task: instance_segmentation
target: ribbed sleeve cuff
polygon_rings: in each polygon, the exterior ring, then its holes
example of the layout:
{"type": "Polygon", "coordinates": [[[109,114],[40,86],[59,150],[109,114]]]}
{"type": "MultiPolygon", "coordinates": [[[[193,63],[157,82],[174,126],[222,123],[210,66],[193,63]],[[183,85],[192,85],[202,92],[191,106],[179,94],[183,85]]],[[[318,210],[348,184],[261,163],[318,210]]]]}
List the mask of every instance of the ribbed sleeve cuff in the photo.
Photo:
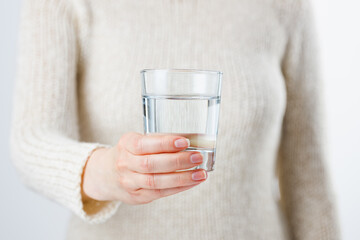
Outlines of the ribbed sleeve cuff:
{"type": "Polygon", "coordinates": [[[62,137],[58,135],[40,134],[44,131],[33,131],[30,127],[25,131],[13,131],[11,142],[12,159],[23,181],[27,186],[68,208],[83,220],[89,223],[100,223],[106,221],[114,214],[121,203],[119,202],[106,202],[94,201],[83,202],[81,192],[82,176],[86,162],[93,151],[102,147],[108,148],[109,146],[97,143],[86,143],[62,137]]]}

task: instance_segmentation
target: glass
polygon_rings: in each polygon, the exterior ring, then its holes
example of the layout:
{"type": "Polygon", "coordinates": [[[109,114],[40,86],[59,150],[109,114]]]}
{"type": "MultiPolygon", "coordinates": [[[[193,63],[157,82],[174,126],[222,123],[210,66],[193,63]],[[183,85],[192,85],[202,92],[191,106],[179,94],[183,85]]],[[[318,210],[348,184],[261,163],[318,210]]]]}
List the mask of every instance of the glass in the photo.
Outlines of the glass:
{"type": "Polygon", "coordinates": [[[190,140],[190,147],[184,151],[193,151],[200,152],[203,157],[203,163],[191,169],[197,169],[201,168],[211,172],[214,168],[216,150],[216,141],[218,129],[222,72],[217,71],[191,70],[175,69],[146,69],[141,71],[142,81],[142,95],[144,115],[144,130],[145,134],[152,134],[156,133],[183,136],[190,140]]]}

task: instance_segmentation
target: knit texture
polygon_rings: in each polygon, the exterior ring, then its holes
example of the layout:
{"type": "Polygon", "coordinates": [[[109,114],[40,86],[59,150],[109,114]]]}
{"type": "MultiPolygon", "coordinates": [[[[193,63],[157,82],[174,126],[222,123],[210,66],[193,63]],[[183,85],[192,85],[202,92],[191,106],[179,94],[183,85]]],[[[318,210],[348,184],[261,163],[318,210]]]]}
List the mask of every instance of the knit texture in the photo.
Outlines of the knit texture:
{"type": "Polygon", "coordinates": [[[324,145],[322,89],[317,67],[316,46],[311,10],[306,0],[254,0],[250,1],[232,0],[105,0],[25,0],[21,21],[18,76],[16,84],[11,141],[13,161],[25,183],[34,190],[72,210],[74,214],[69,225],[68,239],[171,239],[175,240],[192,239],[206,240],[231,239],[302,239],[339,239],[332,195],[325,166],[326,152],[324,145]],[[86,160],[96,148],[113,146],[123,134],[130,131],[143,132],[140,76],[139,71],[146,68],[173,68],[221,70],[224,74],[215,170],[204,183],[190,190],[142,205],[135,206],[117,202],[92,202],[85,206],[81,198],[81,177],[86,160]]]}

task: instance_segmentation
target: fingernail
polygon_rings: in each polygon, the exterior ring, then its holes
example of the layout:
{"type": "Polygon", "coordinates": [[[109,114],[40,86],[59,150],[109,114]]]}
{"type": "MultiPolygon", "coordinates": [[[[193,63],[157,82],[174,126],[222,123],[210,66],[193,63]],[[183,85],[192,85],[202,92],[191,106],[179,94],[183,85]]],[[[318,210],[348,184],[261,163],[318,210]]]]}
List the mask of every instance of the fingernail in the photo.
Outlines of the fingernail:
{"type": "Polygon", "coordinates": [[[175,147],[180,148],[182,148],[190,146],[190,141],[187,139],[179,139],[174,142],[175,147]]]}
{"type": "Polygon", "coordinates": [[[206,179],[207,174],[206,171],[202,170],[203,171],[198,171],[193,173],[192,175],[192,179],[195,180],[201,180],[206,179]]]}
{"type": "Polygon", "coordinates": [[[201,163],[202,161],[202,155],[199,153],[194,153],[196,154],[192,154],[190,158],[190,161],[193,163],[201,163]]]}

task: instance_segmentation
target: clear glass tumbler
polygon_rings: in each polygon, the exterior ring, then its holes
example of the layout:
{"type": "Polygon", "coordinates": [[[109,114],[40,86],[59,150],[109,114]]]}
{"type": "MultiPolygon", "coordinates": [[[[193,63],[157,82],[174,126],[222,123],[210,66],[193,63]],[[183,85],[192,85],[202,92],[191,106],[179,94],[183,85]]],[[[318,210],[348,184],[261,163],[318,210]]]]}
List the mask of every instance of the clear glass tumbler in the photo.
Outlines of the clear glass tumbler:
{"type": "Polygon", "coordinates": [[[144,114],[144,130],[145,134],[167,134],[183,136],[190,140],[190,147],[185,151],[196,151],[201,153],[203,157],[203,164],[191,169],[197,169],[201,168],[211,172],[214,168],[216,148],[216,141],[218,130],[222,72],[216,71],[192,70],[174,69],[146,69],[141,71],[142,81],[142,95],[144,114]]]}

